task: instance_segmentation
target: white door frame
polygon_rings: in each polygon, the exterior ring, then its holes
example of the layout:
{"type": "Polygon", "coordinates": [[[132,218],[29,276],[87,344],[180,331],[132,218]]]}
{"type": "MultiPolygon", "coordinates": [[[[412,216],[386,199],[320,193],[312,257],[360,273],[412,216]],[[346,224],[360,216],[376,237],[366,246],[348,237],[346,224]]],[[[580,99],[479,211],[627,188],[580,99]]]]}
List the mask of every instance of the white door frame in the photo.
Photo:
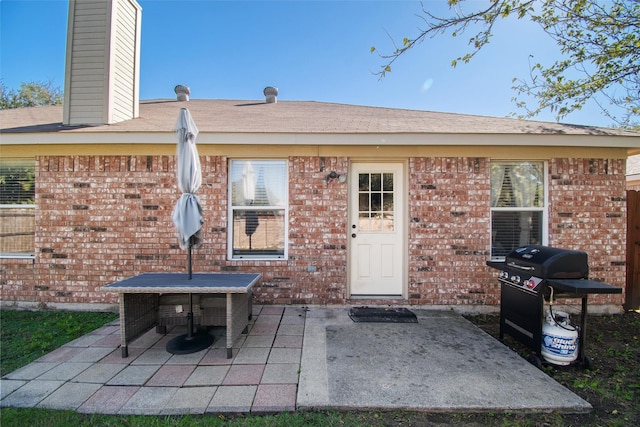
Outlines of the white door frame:
{"type": "Polygon", "coordinates": [[[408,251],[407,247],[408,219],[408,195],[407,162],[402,160],[375,161],[355,160],[350,163],[349,180],[349,212],[347,225],[348,253],[348,294],[350,298],[408,299],[408,251]],[[361,241],[376,235],[359,229],[358,216],[359,211],[358,202],[358,192],[359,172],[366,171],[375,172],[394,172],[394,230],[396,234],[394,242],[393,256],[395,264],[393,276],[386,287],[383,277],[379,283],[369,287],[361,280],[358,263],[358,237],[362,235],[361,241]]]}

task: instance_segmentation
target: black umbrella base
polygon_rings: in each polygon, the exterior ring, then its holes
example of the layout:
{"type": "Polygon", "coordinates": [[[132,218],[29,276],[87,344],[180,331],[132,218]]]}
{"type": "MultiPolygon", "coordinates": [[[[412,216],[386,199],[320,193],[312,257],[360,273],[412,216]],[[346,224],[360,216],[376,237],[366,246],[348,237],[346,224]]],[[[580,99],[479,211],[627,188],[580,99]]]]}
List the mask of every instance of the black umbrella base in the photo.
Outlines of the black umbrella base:
{"type": "Polygon", "coordinates": [[[175,354],[188,354],[197,352],[207,348],[214,342],[214,338],[205,332],[206,333],[195,333],[190,336],[187,334],[181,335],[174,338],[169,341],[166,346],[166,350],[170,353],[175,354]]]}

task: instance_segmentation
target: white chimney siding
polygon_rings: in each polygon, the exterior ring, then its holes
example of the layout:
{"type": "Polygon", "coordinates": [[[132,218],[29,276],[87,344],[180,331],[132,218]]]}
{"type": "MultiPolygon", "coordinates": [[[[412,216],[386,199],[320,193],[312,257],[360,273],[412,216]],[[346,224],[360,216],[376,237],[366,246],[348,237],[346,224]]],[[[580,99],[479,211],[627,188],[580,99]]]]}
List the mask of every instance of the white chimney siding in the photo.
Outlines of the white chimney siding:
{"type": "Polygon", "coordinates": [[[135,0],[70,0],[68,22],[63,124],[72,126],[112,124],[139,117],[139,79],[141,8],[135,0]]]}

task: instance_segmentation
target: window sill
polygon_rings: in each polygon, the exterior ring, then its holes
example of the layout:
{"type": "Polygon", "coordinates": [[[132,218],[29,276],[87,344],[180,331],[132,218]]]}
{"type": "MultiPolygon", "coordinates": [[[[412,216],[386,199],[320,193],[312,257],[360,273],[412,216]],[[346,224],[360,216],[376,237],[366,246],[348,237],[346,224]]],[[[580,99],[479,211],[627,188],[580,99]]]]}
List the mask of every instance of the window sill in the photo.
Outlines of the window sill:
{"type": "Polygon", "coordinates": [[[262,261],[275,262],[282,262],[287,263],[288,259],[284,257],[273,258],[275,257],[263,257],[255,256],[257,257],[243,256],[245,257],[229,258],[226,260],[229,262],[252,262],[257,261],[264,262],[262,261]]]}
{"type": "Polygon", "coordinates": [[[35,254],[30,254],[10,253],[0,253],[0,259],[31,259],[35,260],[35,254]]]}

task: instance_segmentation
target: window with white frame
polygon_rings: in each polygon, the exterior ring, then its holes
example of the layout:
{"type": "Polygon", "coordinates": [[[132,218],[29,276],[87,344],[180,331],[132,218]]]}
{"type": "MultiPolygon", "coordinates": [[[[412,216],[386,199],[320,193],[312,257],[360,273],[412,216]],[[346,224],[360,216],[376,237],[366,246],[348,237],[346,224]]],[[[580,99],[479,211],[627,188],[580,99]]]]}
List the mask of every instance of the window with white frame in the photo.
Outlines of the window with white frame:
{"type": "Polygon", "coordinates": [[[10,258],[34,257],[35,206],[35,161],[31,159],[9,159],[0,161],[0,256],[10,258]]]}
{"type": "Polygon", "coordinates": [[[535,244],[546,244],[546,217],[545,164],[541,161],[491,161],[491,257],[498,260],[502,259],[513,250],[524,245],[535,244]]]}
{"type": "Polygon", "coordinates": [[[257,160],[239,159],[229,161],[229,215],[230,219],[228,253],[228,259],[287,259],[288,201],[287,161],[283,160],[257,160]]]}

